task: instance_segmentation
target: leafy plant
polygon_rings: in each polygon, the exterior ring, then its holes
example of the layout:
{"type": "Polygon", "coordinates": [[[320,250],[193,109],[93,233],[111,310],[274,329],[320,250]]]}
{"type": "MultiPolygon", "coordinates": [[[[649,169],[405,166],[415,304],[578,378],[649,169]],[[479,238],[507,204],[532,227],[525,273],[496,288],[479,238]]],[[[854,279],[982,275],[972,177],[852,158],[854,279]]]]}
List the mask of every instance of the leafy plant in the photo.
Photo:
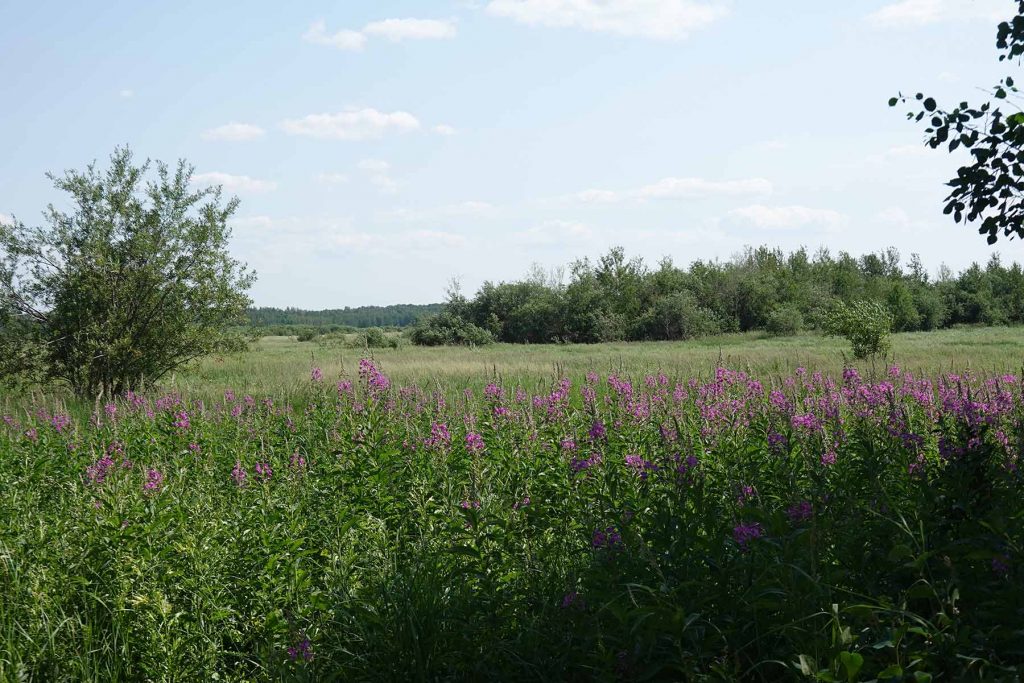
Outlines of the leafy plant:
{"type": "Polygon", "coordinates": [[[192,169],[181,160],[174,170],[157,161],[154,178],[146,179],[152,163],[134,166],[129,148],[118,148],[111,157],[109,170],[99,172],[93,163],[84,172],[70,171],[59,177],[50,174],[56,188],[69,194],[74,208],[68,213],[49,206],[44,227],[29,227],[20,222],[0,226],[0,375],[13,379],[64,381],[80,394],[110,397],[155,381],[192,360],[211,353],[241,349],[245,344],[244,334],[231,326],[244,320],[254,275],[228,254],[229,220],[238,207],[238,199],[223,201],[219,186],[197,190],[190,185],[192,169]]]}
{"type": "Polygon", "coordinates": [[[864,359],[881,356],[887,353],[891,345],[890,336],[893,322],[891,314],[879,302],[865,301],[858,301],[851,304],[838,302],[826,316],[824,328],[827,335],[844,337],[851,344],[854,357],[858,359],[864,359]]]}

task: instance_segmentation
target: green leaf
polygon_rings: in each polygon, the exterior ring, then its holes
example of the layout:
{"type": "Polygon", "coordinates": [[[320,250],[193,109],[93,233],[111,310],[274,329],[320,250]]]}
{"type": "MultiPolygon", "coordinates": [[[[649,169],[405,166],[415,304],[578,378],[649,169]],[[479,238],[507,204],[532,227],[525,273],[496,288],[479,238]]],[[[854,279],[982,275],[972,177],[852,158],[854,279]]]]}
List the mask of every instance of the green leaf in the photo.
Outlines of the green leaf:
{"type": "Polygon", "coordinates": [[[839,654],[840,660],[845,670],[848,681],[854,681],[858,673],[861,669],[864,661],[863,656],[858,653],[844,651],[839,654]]]}
{"type": "Polygon", "coordinates": [[[878,674],[878,679],[888,679],[902,677],[903,673],[902,667],[894,664],[889,666],[878,674]]]}
{"type": "Polygon", "coordinates": [[[889,106],[891,107],[895,106],[898,102],[898,98],[896,97],[891,97],[888,102],[889,106]]]}
{"type": "Polygon", "coordinates": [[[929,112],[935,111],[937,106],[936,102],[933,98],[929,97],[923,100],[923,104],[924,108],[929,112]]]}

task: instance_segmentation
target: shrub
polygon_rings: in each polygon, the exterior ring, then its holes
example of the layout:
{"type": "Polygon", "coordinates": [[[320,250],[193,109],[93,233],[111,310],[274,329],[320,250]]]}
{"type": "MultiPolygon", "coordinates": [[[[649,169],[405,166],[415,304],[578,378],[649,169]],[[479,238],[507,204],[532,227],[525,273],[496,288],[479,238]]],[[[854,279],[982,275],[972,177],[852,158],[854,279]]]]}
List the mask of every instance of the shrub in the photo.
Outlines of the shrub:
{"type": "Polygon", "coordinates": [[[892,315],[878,302],[859,301],[849,304],[840,301],[831,310],[825,320],[825,332],[831,336],[841,336],[851,343],[854,357],[861,360],[887,353],[890,347],[890,334],[893,323],[892,315]]]}
{"type": "Polygon", "coordinates": [[[490,344],[495,340],[490,332],[449,312],[445,312],[425,319],[413,328],[409,336],[413,344],[424,346],[463,345],[473,346],[490,344]]]}
{"type": "Polygon", "coordinates": [[[775,309],[769,316],[766,325],[767,332],[772,336],[780,337],[783,336],[793,336],[797,334],[802,330],[804,323],[802,314],[797,308],[789,306],[783,306],[775,309]]]}

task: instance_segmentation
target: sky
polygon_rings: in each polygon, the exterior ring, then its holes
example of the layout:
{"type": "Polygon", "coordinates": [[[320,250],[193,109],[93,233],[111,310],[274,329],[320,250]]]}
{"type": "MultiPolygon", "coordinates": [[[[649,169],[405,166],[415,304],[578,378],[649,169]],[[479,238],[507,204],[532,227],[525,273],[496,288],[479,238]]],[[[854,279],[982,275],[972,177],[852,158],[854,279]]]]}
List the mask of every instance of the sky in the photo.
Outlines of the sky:
{"type": "Polygon", "coordinates": [[[934,274],[942,263],[957,270],[998,253],[1005,262],[1022,260],[1024,245],[1004,239],[991,248],[979,234],[941,214],[946,181],[955,174],[958,157],[924,147],[923,129],[886,105],[890,95],[923,91],[943,103],[983,99],[982,89],[1020,68],[997,62],[995,25],[1016,12],[1013,0],[486,0],[247,2],[37,2],[3,3],[0,20],[0,220],[40,224],[46,204],[64,205],[45,173],[105,163],[116,146],[129,144],[138,159],[189,160],[195,184],[219,184],[242,201],[232,220],[231,252],[258,273],[251,295],[256,305],[319,308],[441,301],[453,277],[469,295],[485,281],[521,279],[535,263],[549,270],[620,245],[652,266],[665,256],[682,266],[698,259],[727,260],[748,246],[842,250],[858,255],[895,246],[906,259],[916,252],[934,274]]]}

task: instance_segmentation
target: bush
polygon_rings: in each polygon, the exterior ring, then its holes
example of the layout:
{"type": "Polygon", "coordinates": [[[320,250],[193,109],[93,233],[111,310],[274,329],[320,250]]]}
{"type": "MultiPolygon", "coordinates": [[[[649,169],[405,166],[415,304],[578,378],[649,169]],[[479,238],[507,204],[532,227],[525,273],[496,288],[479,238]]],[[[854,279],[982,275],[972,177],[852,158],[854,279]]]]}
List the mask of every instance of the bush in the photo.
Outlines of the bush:
{"type": "Polygon", "coordinates": [[[877,302],[859,301],[851,304],[840,302],[830,311],[825,320],[825,332],[831,336],[841,336],[851,343],[854,357],[861,360],[887,353],[890,347],[890,334],[893,323],[893,318],[883,305],[877,302]]]}
{"type": "Polygon", "coordinates": [[[490,344],[495,340],[490,332],[451,313],[446,312],[424,319],[413,328],[409,336],[413,344],[424,346],[462,345],[474,346],[490,344]]]}
{"type": "Polygon", "coordinates": [[[769,315],[766,325],[766,329],[769,334],[776,337],[789,336],[797,335],[803,328],[804,323],[802,314],[797,308],[788,306],[777,308],[769,315]]]}

